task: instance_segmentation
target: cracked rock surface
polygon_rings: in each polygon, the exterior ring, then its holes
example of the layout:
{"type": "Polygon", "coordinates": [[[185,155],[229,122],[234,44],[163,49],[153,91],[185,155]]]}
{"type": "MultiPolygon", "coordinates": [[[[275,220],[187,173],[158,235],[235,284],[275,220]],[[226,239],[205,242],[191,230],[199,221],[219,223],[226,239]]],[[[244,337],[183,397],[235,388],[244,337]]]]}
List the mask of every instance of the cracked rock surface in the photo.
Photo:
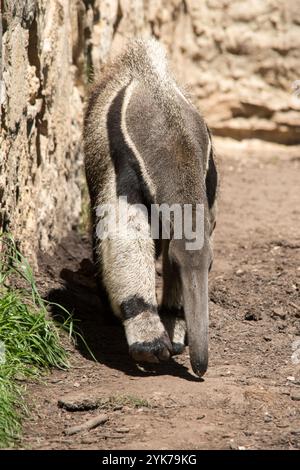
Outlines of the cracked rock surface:
{"type": "Polygon", "coordinates": [[[293,0],[240,1],[216,0],[134,0],[2,0],[1,108],[0,165],[0,227],[10,230],[20,242],[24,253],[34,261],[38,249],[51,252],[56,244],[79,222],[81,207],[81,193],[83,183],[81,142],[81,128],[87,85],[109,54],[118,52],[129,37],[154,35],[167,46],[175,74],[188,88],[205,115],[214,134],[239,140],[254,138],[278,143],[292,145],[300,143],[300,96],[292,86],[299,79],[300,39],[300,10],[293,0]]]}

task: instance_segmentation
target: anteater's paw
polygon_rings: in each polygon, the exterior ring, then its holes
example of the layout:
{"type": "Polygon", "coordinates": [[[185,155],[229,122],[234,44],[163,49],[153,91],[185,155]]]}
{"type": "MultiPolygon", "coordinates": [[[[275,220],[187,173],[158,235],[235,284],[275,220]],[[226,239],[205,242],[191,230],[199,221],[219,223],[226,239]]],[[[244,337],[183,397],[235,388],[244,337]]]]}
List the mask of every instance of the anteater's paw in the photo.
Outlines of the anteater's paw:
{"type": "Polygon", "coordinates": [[[181,316],[176,316],[176,309],[174,312],[170,311],[166,314],[161,314],[161,318],[164,325],[171,341],[172,346],[172,350],[171,355],[178,355],[182,353],[185,349],[186,341],[185,343],[186,335],[186,324],[185,319],[181,316]]]}
{"type": "Polygon", "coordinates": [[[151,311],[146,311],[124,321],[125,331],[129,347],[129,351],[134,360],[138,362],[142,362],[159,363],[157,362],[168,360],[172,352],[172,346],[168,334],[167,334],[158,314],[151,311]]]}
{"type": "Polygon", "coordinates": [[[172,355],[179,355],[183,353],[185,349],[185,344],[183,344],[179,342],[172,342],[172,355]]]}
{"type": "Polygon", "coordinates": [[[130,345],[129,350],[131,357],[137,362],[158,363],[169,359],[172,352],[172,347],[169,339],[166,333],[165,333],[160,337],[151,341],[136,342],[130,345]]]}

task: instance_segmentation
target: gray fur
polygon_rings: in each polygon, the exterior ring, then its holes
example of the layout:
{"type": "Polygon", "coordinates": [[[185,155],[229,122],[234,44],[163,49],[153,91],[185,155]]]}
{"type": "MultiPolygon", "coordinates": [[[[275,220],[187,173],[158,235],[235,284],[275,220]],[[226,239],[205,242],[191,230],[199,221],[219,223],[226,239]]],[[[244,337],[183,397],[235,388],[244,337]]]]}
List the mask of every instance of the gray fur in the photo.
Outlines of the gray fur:
{"type": "Polygon", "coordinates": [[[114,313],[123,321],[131,355],[137,361],[158,362],[183,349],[186,333],[183,311],[187,321],[191,360],[194,372],[201,376],[207,368],[207,335],[208,321],[207,298],[207,277],[212,255],[210,239],[215,221],[215,201],[217,180],[210,134],[203,119],[193,105],[180,89],[169,71],[163,48],[154,40],[133,40],[119,57],[106,65],[100,78],[91,92],[85,117],[84,132],[85,165],[95,225],[97,221],[95,209],[99,204],[117,204],[119,196],[127,196],[130,214],[126,223],[128,229],[136,232],[142,227],[147,231],[148,219],[142,211],[131,212],[132,204],[188,204],[204,203],[205,210],[204,233],[205,237],[203,249],[188,253],[184,248],[184,240],[163,241],[164,285],[163,300],[159,316],[155,290],[155,249],[153,240],[124,240],[119,233],[97,243],[95,247],[104,284],[107,290],[114,313]]]}

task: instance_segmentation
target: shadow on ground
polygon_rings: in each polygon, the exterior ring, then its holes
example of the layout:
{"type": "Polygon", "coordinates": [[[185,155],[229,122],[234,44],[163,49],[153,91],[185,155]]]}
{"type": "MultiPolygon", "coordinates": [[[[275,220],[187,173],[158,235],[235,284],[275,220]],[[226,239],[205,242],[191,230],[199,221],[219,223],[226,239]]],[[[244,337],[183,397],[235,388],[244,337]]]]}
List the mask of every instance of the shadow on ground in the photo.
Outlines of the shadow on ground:
{"type": "MultiPolygon", "coordinates": [[[[52,289],[48,295],[48,300],[63,307],[71,314],[75,325],[93,353],[97,361],[111,368],[120,370],[128,375],[135,376],[158,375],[172,375],[192,381],[200,381],[202,380],[192,375],[184,365],[178,363],[172,358],[165,364],[150,364],[139,366],[134,363],[128,353],[128,348],[123,328],[111,311],[105,291],[98,280],[97,273],[93,264],[89,259],[83,259],[78,270],[63,269],[60,273],[63,283],[62,287],[52,289]]],[[[67,319],[67,313],[57,306],[52,304],[52,317],[61,324],[67,319]]],[[[77,349],[87,359],[93,360],[83,341],[78,339],[77,349]]]]}

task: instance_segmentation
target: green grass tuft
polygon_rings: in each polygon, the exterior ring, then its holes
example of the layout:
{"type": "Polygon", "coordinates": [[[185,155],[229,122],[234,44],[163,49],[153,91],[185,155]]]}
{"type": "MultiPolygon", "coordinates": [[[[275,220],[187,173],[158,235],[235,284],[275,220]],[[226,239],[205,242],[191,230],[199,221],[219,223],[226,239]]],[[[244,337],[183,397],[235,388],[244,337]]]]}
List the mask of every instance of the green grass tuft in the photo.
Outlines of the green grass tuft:
{"type": "Polygon", "coordinates": [[[102,398],[100,399],[98,404],[100,409],[114,409],[114,408],[119,406],[124,407],[122,406],[127,406],[135,408],[145,407],[146,408],[151,408],[151,406],[149,402],[145,399],[132,395],[116,395],[108,397],[102,398]]]}
{"type": "MultiPolygon", "coordinates": [[[[37,289],[31,268],[27,260],[20,253],[12,237],[7,234],[0,234],[0,376],[0,447],[7,447],[13,445],[20,435],[22,418],[28,411],[24,398],[25,388],[24,379],[36,379],[42,376],[43,372],[52,367],[65,368],[69,367],[67,353],[61,344],[59,331],[51,320],[47,320],[47,307],[49,303],[42,299],[37,289]],[[20,283],[23,288],[16,288],[20,283]]],[[[72,337],[73,329],[73,324],[69,316],[63,327],[72,337]]]]}

